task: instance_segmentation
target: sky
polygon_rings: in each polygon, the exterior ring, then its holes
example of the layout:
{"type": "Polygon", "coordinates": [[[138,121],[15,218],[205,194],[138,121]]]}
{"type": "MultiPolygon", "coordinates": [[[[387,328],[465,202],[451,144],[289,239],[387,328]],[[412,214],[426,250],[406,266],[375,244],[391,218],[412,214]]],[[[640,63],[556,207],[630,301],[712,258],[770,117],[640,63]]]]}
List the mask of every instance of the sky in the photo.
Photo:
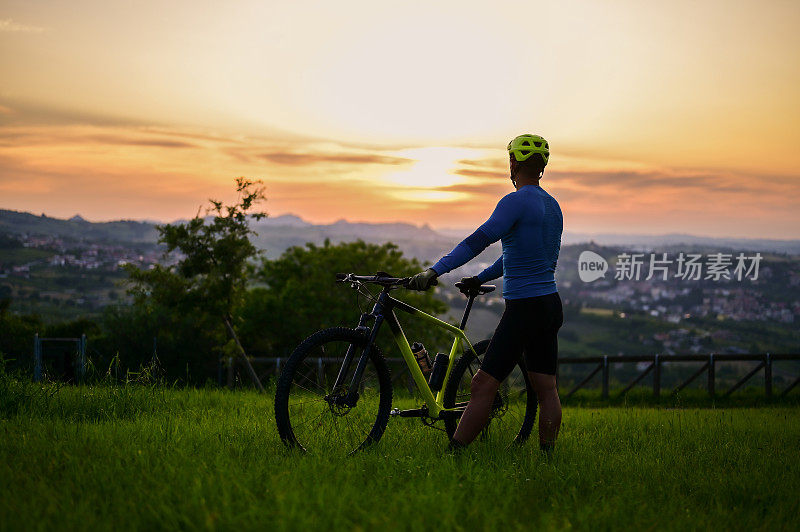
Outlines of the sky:
{"type": "Polygon", "coordinates": [[[638,1],[490,2],[274,1],[6,1],[0,2],[0,208],[68,217],[78,213],[89,220],[144,219],[167,221],[193,216],[209,197],[230,201],[236,175],[264,181],[270,216],[293,213],[318,224],[339,220],[426,223],[436,228],[472,228],[485,221],[502,195],[512,192],[505,146],[513,136],[528,132],[545,136],[552,155],[541,185],[561,203],[567,231],[585,233],[668,233],[763,238],[800,238],[800,5],[795,1],[642,2],[638,1]]]}

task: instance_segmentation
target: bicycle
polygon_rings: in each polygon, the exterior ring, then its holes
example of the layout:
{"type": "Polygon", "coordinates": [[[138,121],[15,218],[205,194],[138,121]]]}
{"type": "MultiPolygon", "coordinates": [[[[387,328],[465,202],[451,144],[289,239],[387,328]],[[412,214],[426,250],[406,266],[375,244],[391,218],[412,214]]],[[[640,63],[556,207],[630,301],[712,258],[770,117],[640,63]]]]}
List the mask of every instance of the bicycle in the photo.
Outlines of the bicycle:
{"type": "MultiPolygon", "coordinates": [[[[447,323],[391,296],[390,291],[405,287],[410,278],[396,278],[379,271],[376,275],[336,274],[336,281],[348,284],[362,294],[371,294],[364,285],[379,285],[381,290],[370,313],[362,313],[356,328],[337,327],[321,330],[311,335],[296,348],[285,365],[278,380],[275,398],[275,417],[280,437],[287,446],[307,452],[347,451],[351,454],[366,448],[380,440],[391,417],[421,418],[426,425],[433,426],[440,421],[451,438],[469,400],[471,380],[478,368],[488,345],[488,340],[471,345],[464,331],[475,297],[494,291],[495,285],[484,285],[471,290],[457,282],[456,286],[468,299],[459,327],[447,323]],[[452,334],[453,341],[449,356],[437,355],[431,375],[438,374],[437,381],[426,380],[397,318],[395,309],[419,318],[452,334]],[[383,323],[387,323],[424,404],[414,409],[392,409],[393,390],[389,367],[375,339],[383,323]],[[324,365],[333,362],[339,367],[336,374],[326,372],[324,365]]],[[[502,385],[495,398],[487,428],[482,433],[482,439],[495,437],[522,444],[529,436],[534,423],[538,404],[521,358],[512,374],[502,385]]]]}

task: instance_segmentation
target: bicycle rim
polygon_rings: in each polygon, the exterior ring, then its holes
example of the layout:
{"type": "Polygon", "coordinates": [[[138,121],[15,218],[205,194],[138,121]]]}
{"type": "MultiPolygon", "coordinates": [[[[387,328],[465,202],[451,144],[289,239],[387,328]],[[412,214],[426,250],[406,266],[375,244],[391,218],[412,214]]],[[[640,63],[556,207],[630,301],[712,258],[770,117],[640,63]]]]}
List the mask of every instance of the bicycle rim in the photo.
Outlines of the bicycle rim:
{"type": "MultiPolygon", "coordinates": [[[[535,419],[538,404],[522,364],[517,364],[510,375],[501,384],[494,401],[487,426],[481,433],[478,439],[493,445],[506,446],[512,443],[523,444],[530,435],[535,419]]],[[[465,405],[470,399],[471,379],[480,368],[481,359],[467,352],[454,369],[453,382],[449,383],[446,406],[465,405]],[[456,388],[454,394],[451,386],[456,388]]],[[[455,432],[457,421],[452,421],[446,425],[450,436],[455,432]]],[[[478,354],[482,357],[484,351],[480,350],[478,354]]]]}
{"type": "Polygon", "coordinates": [[[391,386],[385,362],[375,346],[366,366],[359,386],[357,403],[352,408],[336,400],[349,392],[354,372],[365,345],[363,337],[348,329],[333,329],[313,335],[294,352],[281,376],[276,397],[276,416],[281,436],[286,443],[308,452],[326,454],[352,453],[378,441],[385,429],[391,404],[391,386]],[[354,346],[354,357],[340,388],[333,388],[349,345],[354,346]]]}

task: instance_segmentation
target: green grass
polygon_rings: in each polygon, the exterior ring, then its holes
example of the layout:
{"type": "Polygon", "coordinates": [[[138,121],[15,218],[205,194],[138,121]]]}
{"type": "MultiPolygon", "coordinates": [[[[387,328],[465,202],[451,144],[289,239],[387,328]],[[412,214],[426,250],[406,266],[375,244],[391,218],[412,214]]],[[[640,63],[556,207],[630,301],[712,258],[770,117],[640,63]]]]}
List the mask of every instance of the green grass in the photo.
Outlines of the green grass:
{"type": "Polygon", "coordinates": [[[32,262],[46,259],[54,255],[53,251],[31,248],[13,248],[2,250],[3,255],[0,264],[8,267],[21,265],[32,262]]]}
{"type": "Polygon", "coordinates": [[[277,530],[408,529],[512,530],[525,529],[797,529],[800,524],[800,465],[798,458],[800,427],[797,407],[675,409],[658,406],[565,407],[563,428],[555,456],[547,461],[532,444],[510,449],[478,443],[459,456],[443,456],[445,436],[412,419],[393,419],[377,448],[351,458],[297,455],[282,448],[274,426],[271,397],[246,391],[103,385],[76,387],[39,386],[0,375],[0,529],[273,529],[277,530]]]}

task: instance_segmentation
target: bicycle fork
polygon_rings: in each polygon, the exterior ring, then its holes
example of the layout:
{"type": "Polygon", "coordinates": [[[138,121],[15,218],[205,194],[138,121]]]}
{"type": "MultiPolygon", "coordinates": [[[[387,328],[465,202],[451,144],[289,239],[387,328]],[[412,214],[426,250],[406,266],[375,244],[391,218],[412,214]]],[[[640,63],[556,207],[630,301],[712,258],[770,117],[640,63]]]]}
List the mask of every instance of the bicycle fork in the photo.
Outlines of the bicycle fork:
{"type": "MultiPolygon", "coordinates": [[[[331,398],[338,404],[355,407],[359,398],[358,390],[361,379],[370,355],[372,345],[384,320],[383,311],[382,297],[379,297],[371,312],[361,314],[358,325],[355,329],[361,331],[370,330],[366,346],[358,360],[355,372],[351,380],[347,395],[337,395],[331,398]],[[371,330],[366,325],[369,320],[375,320],[371,330]]],[[[340,389],[345,380],[353,359],[356,345],[351,343],[348,347],[342,364],[333,387],[334,391],[340,389]]]]}

